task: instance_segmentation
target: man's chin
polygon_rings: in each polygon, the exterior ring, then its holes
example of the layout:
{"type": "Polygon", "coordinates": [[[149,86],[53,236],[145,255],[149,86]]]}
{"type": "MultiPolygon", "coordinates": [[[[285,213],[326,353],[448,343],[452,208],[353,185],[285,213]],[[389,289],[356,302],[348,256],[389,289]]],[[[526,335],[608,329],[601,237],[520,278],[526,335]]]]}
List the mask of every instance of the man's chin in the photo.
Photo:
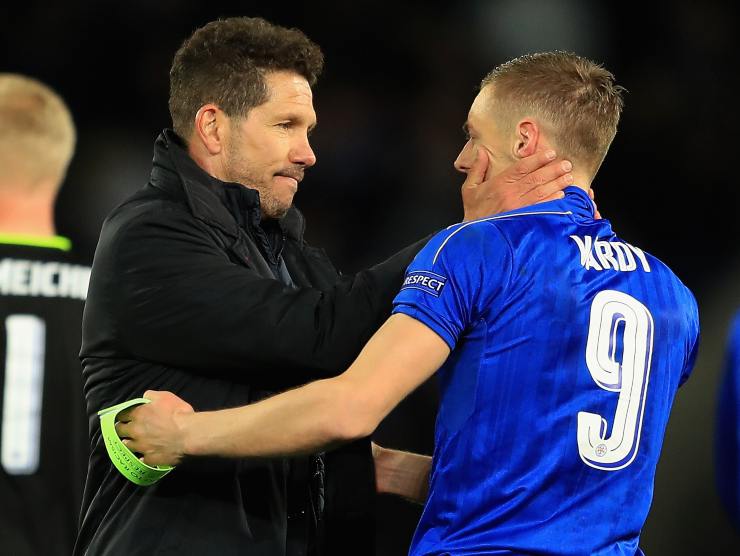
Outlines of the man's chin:
{"type": "Polygon", "coordinates": [[[285,205],[270,207],[263,207],[264,218],[266,218],[279,220],[285,216],[292,206],[292,203],[286,206],[285,205]]]}

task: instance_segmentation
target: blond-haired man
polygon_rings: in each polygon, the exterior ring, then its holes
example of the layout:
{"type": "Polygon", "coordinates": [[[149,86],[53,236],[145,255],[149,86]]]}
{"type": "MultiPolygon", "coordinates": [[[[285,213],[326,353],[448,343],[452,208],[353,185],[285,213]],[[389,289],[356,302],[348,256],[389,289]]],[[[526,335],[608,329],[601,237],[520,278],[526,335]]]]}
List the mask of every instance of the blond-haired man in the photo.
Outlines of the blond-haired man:
{"type": "Polygon", "coordinates": [[[40,81],[21,75],[0,73],[0,501],[0,553],[17,556],[68,555],[74,543],[87,458],[87,430],[81,384],[81,367],[78,359],[82,311],[90,270],[70,255],[70,240],[56,235],[53,214],[55,200],[74,150],[76,133],[71,114],[60,96],[40,81]],[[57,429],[60,419],[71,435],[68,443],[57,429]]]}

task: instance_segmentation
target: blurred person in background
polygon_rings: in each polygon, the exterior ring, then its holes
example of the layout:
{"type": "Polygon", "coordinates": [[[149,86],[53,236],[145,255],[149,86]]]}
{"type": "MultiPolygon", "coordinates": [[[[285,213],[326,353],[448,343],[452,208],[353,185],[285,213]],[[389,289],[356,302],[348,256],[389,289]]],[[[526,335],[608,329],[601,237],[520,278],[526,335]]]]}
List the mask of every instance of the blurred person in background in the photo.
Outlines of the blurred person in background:
{"type": "Polygon", "coordinates": [[[717,487],[720,500],[736,531],[740,533],[740,312],[733,319],[728,338],[724,370],[719,389],[719,400],[716,417],[715,454],[715,463],[717,487]]]}
{"type": "Polygon", "coordinates": [[[0,72],[0,555],[33,556],[70,555],[75,539],[88,452],[87,431],[79,356],[83,305],[91,269],[79,263],[71,253],[69,239],[55,235],[54,204],[75,148],[76,132],[70,112],[60,96],[40,81],[21,75],[0,72]]]}
{"type": "Polygon", "coordinates": [[[417,255],[394,302],[394,312],[343,375],[304,386],[245,407],[212,412],[194,412],[190,405],[169,392],[145,392],[152,402],[123,413],[116,428],[129,447],[151,464],[184,464],[200,459],[183,456],[278,457],[324,449],[370,434],[394,406],[439,369],[441,393],[429,494],[409,553],[416,555],[571,555],[642,554],[638,542],[652,499],[654,476],[674,395],[693,369],[700,327],[695,297],[661,261],[616,237],[608,221],[595,219],[595,209],[587,192],[615,135],[623,104],[622,91],[608,70],[575,54],[553,52],[522,56],[495,68],[483,81],[465,122],[469,138],[454,165],[476,181],[488,159],[494,172],[535,153],[555,148],[572,160],[575,185],[565,189],[565,198],[452,226],[436,235],[417,255]]]}
{"type": "MultiPolygon", "coordinates": [[[[373,554],[373,497],[376,486],[369,439],[365,439],[330,454],[255,460],[204,459],[185,464],[176,473],[143,490],[115,471],[107,455],[94,412],[150,389],[173,389],[203,411],[252,403],[282,389],[342,372],[389,313],[405,270],[424,242],[412,245],[381,264],[352,276],[341,276],[322,250],[307,245],[303,238],[305,223],[292,201],[305,172],[317,161],[307,137],[316,124],[311,90],[323,67],[322,51],[299,30],[289,30],[256,18],[232,18],[207,24],[195,32],[176,53],[170,73],[170,110],[174,129],[165,129],[156,141],[151,181],[107,217],[96,252],[84,322],[82,353],[86,394],[92,426],[92,452],[75,555],[180,554],[258,555],[373,554]]],[[[554,152],[538,154],[484,180],[485,170],[463,185],[466,219],[559,196],[571,177],[554,152]]],[[[396,491],[402,495],[407,487],[394,482],[396,491]]],[[[419,458],[420,466],[428,466],[428,458],[419,458]]]]}

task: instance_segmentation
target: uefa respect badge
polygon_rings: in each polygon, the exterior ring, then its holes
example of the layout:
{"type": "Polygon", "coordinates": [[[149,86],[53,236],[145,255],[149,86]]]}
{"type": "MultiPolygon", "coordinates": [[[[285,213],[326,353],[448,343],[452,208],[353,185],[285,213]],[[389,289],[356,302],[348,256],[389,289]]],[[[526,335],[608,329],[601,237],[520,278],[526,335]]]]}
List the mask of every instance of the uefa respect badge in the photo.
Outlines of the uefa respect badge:
{"type": "Polygon", "coordinates": [[[435,297],[439,297],[447,281],[447,277],[428,271],[411,271],[406,276],[402,285],[401,290],[408,289],[416,289],[432,295],[435,297]]]}
{"type": "Polygon", "coordinates": [[[145,398],[136,398],[99,411],[98,415],[100,419],[102,434],[107,452],[113,464],[123,476],[132,482],[140,486],[148,486],[154,483],[173,470],[175,466],[151,466],[144,463],[127,447],[122,442],[115,429],[115,425],[118,414],[128,408],[151,402],[145,398]]]}

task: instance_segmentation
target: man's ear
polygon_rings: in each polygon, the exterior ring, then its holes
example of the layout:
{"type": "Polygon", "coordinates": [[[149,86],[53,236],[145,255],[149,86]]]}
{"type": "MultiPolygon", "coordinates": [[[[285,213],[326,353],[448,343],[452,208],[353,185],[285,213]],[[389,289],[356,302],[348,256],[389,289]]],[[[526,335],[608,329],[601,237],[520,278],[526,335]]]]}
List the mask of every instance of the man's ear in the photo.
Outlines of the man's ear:
{"type": "Polygon", "coordinates": [[[211,155],[216,155],[220,153],[224,147],[224,140],[228,125],[228,119],[222,110],[215,104],[210,103],[202,106],[196,114],[194,124],[194,138],[199,140],[211,155]]]}
{"type": "Polygon", "coordinates": [[[537,150],[538,145],[540,141],[540,129],[538,125],[535,121],[528,119],[524,119],[519,122],[516,127],[516,135],[513,154],[518,158],[523,158],[534,154],[537,150]]]}

